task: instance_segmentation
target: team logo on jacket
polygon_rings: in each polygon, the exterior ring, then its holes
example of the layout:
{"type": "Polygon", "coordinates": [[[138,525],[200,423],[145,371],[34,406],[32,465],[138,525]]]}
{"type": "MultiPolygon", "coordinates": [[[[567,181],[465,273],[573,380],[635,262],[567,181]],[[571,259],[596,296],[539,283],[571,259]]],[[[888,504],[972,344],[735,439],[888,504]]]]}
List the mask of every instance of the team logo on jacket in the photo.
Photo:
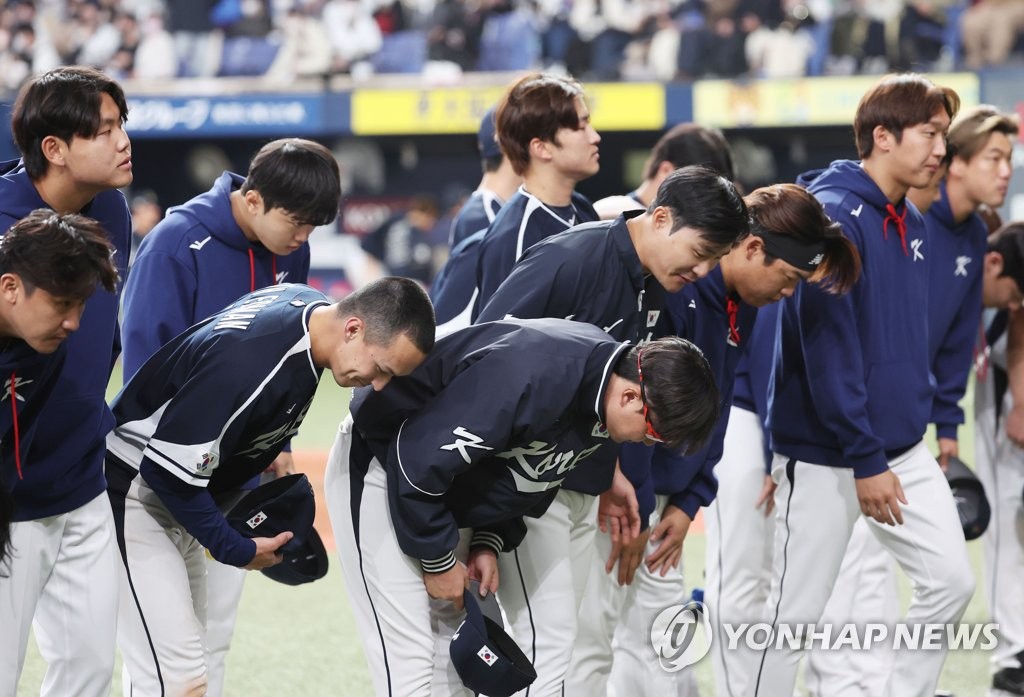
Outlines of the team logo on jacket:
{"type": "Polygon", "coordinates": [[[958,256],[955,261],[956,267],[955,265],[954,276],[958,276],[967,277],[968,274],[966,266],[973,260],[967,256],[958,256]]]}
{"type": "Polygon", "coordinates": [[[911,247],[913,251],[913,261],[924,260],[924,256],[921,250],[922,245],[923,247],[923,239],[918,238],[911,241],[911,247]]]}
{"type": "MultiPolygon", "coordinates": [[[[35,380],[23,378],[16,378],[13,385],[15,400],[24,402],[25,398],[18,392],[18,389],[33,382],[35,380]]],[[[12,383],[9,377],[5,382],[2,396],[0,396],[0,401],[6,400],[11,396],[12,388],[12,383]]]]}
{"type": "Polygon", "coordinates": [[[216,454],[208,452],[207,453],[203,453],[201,461],[196,466],[196,472],[203,473],[210,471],[214,466],[216,464],[217,458],[216,454]]]}
{"type": "Polygon", "coordinates": [[[288,271],[281,271],[276,273],[276,283],[279,284],[284,283],[288,275],[288,271]]]}
{"type": "Polygon", "coordinates": [[[534,493],[543,491],[561,483],[562,479],[583,460],[602,447],[603,442],[577,452],[573,450],[557,451],[557,443],[552,444],[542,441],[532,441],[529,445],[517,447],[497,454],[497,457],[510,461],[508,468],[513,477],[519,492],[534,493]]]}
{"type": "Polygon", "coordinates": [[[467,430],[465,427],[460,426],[453,429],[453,433],[456,437],[456,441],[452,443],[441,446],[439,449],[449,451],[458,451],[465,463],[471,463],[470,448],[474,448],[486,451],[494,450],[488,446],[482,445],[483,439],[467,430]]]}

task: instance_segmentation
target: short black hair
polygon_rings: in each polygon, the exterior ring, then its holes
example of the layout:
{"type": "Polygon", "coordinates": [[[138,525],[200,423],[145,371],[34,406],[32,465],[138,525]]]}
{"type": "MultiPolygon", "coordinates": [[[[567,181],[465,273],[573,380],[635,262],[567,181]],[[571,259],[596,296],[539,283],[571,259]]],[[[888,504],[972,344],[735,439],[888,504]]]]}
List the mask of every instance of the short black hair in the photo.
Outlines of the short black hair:
{"type": "Polygon", "coordinates": [[[693,454],[703,447],[715,429],[720,413],[720,396],[712,370],[702,351],[693,343],[679,337],[670,336],[632,348],[619,359],[614,370],[615,374],[639,385],[639,366],[643,371],[643,391],[652,425],[669,447],[683,454],[693,454]]]}
{"type": "Polygon", "coordinates": [[[337,162],[330,150],[318,143],[301,138],[285,138],[266,143],[254,156],[241,189],[243,194],[250,190],[258,192],[263,199],[265,212],[277,207],[287,212],[299,223],[317,226],[331,223],[337,216],[341,195],[340,173],[337,162]]]}
{"type": "Polygon", "coordinates": [[[69,66],[55,69],[30,79],[20,91],[12,111],[12,133],[22,156],[27,173],[31,179],[38,180],[46,174],[49,164],[42,151],[42,141],[51,135],[69,143],[74,137],[93,138],[99,129],[102,94],[108,94],[118,107],[122,124],[127,121],[128,109],[123,90],[116,82],[97,70],[82,66],[69,66]]]}
{"type": "Polygon", "coordinates": [[[57,298],[85,300],[92,294],[98,284],[113,292],[120,277],[112,261],[114,249],[101,225],[93,219],[77,214],[59,214],[49,209],[37,209],[13,225],[0,239],[0,274],[11,273],[19,275],[29,294],[38,287],[57,298]]]}
{"type": "Polygon", "coordinates": [[[339,304],[338,316],[354,315],[362,319],[365,325],[365,341],[380,346],[389,346],[400,334],[405,334],[416,348],[424,354],[428,354],[433,348],[436,329],[436,322],[433,308],[428,296],[421,286],[411,279],[400,277],[385,277],[372,282],[343,299],[339,304]]]}
{"type": "Polygon", "coordinates": [[[694,165],[680,168],[669,174],[661,184],[654,199],[648,208],[648,212],[653,212],[656,207],[665,207],[670,211],[673,221],[672,233],[683,227],[696,228],[710,250],[725,251],[749,233],[750,223],[748,211],[745,203],[732,182],[714,170],[707,167],[694,165]]]}
{"type": "Polygon", "coordinates": [[[711,168],[729,180],[735,180],[734,164],[728,143],[720,129],[706,127],[693,123],[687,122],[678,124],[665,133],[654,146],[645,165],[644,174],[645,179],[653,179],[661,163],[667,161],[677,168],[689,165],[701,165],[711,168]]]}

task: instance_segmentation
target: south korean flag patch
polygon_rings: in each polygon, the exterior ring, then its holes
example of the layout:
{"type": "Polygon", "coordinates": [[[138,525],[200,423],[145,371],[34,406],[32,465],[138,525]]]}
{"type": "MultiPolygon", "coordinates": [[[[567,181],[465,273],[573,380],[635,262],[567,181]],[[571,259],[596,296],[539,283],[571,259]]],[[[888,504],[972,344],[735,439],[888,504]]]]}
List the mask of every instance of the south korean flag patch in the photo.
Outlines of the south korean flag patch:
{"type": "Polygon", "coordinates": [[[478,657],[489,666],[493,666],[498,659],[498,656],[486,645],[484,645],[477,653],[478,657]]]}
{"type": "Polygon", "coordinates": [[[649,310],[647,314],[646,325],[647,328],[653,327],[656,325],[660,315],[660,310],[649,310]]]}
{"type": "Polygon", "coordinates": [[[262,510],[246,521],[246,523],[251,529],[255,529],[263,522],[267,519],[266,515],[262,510]]]}

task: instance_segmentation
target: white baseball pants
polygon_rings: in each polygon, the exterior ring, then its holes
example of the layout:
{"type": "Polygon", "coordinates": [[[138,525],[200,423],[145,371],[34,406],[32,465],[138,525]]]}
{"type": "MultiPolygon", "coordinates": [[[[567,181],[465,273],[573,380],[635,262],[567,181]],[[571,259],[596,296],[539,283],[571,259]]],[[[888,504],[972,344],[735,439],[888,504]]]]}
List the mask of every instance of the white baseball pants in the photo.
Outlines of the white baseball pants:
{"type": "MultiPolygon", "coordinates": [[[[776,521],[772,583],[764,618],[775,630],[780,623],[820,623],[854,526],[861,515],[852,470],[811,464],[776,455],[772,471],[776,483],[776,521]]],[[[904,525],[886,526],[869,520],[871,530],[908,575],[914,585],[914,598],[905,621],[911,624],[958,623],[975,589],[961,527],[949,487],[929,451],[920,443],[888,464],[899,478],[909,503],[902,507],[904,525]]],[[[948,650],[944,647],[936,650],[898,650],[885,697],[932,697],[948,650]]],[[[787,642],[765,648],[755,666],[754,697],[792,697],[798,663],[803,651],[787,642]]]]}

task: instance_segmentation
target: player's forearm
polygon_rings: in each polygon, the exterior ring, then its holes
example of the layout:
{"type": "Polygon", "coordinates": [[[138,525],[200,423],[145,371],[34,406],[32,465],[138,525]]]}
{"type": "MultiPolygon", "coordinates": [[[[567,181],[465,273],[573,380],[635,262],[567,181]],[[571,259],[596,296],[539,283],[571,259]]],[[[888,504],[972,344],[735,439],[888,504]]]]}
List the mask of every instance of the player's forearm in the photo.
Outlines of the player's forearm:
{"type": "Polygon", "coordinates": [[[204,489],[185,484],[148,460],[144,460],[139,471],[145,481],[157,494],[161,501],[177,522],[203,546],[218,561],[227,565],[241,567],[250,562],[256,553],[255,543],[236,532],[229,526],[208,492],[204,489]]]}

